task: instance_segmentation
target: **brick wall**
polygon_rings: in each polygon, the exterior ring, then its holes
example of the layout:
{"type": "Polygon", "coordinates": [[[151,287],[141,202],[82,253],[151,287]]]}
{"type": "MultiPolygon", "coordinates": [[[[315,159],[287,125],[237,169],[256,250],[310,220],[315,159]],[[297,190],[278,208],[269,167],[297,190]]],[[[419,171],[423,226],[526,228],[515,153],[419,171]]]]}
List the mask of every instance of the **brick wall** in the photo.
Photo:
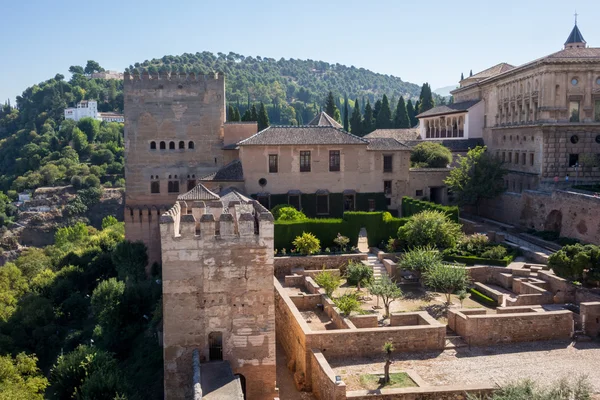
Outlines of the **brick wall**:
{"type": "Polygon", "coordinates": [[[329,365],[322,352],[315,350],[310,350],[311,372],[311,378],[313,390],[313,393],[318,400],[346,400],[346,387],[345,382],[335,383],[335,374],[329,365]]]}
{"type": "Polygon", "coordinates": [[[275,275],[279,278],[284,278],[285,275],[292,275],[292,268],[303,268],[306,270],[317,270],[320,272],[323,268],[328,269],[338,269],[346,265],[352,261],[359,262],[367,259],[367,254],[345,254],[341,255],[325,255],[301,257],[274,257],[274,265],[275,275]]]}

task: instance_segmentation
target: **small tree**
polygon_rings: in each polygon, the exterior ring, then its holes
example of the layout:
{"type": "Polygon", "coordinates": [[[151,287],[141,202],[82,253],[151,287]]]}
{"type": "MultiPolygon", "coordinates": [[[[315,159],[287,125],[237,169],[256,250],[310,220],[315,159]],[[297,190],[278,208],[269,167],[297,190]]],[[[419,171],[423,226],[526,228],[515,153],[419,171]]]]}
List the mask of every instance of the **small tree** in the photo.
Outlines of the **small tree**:
{"type": "Polygon", "coordinates": [[[384,383],[387,384],[390,382],[390,375],[391,355],[392,353],[395,349],[392,342],[387,342],[383,345],[382,349],[386,356],[386,359],[384,367],[384,383]]]}
{"type": "Polygon", "coordinates": [[[422,273],[426,271],[433,266],[442,263],[442,253],[434,247],[429,245],[421,247],[416,247],[404,253],[399,261],[400,265],[404,268],[410,270],[422,273]]]}
{"type": "Polygon", "coordinates": [[[372,294],[381,298],[385,308],[385,313],[384,318],[389,318],[389,309],[392,302],[402,297],[402,291],[389,277],[385,276],[379,280],[369,285],[369,290],[372,294]]]}
{"type": "Polygon", "coordinates": [[[351,294],[347,293],[340,297],[333,299],[334,303],[340,310],[345,316],[349,316],[352,312],[357,311],[355,312],[361,311],[361,304],[356,295],[357,294],[351,294]]]}
{"type": "Polygon", "coordinates": [[[342,251],[346,251],[346,248],[350,240],[349,238],[338,233],[336,238],[333,241],[339,246],[342,251]]]}
{"type": "Polygon", "coordinates": [[[450,219],[445,213],[435,210],[427,210],[411,216],[405,225],[399,228],[398,232],[398,236],[408,247],[431,246],[442,249],[455,247],[456,243],[462,236],[461,226],[450,219]]]}
{"type": "Polygon", "coordinates": [[[373,278],[373,270],[371,266],[367,265],[360,262],[350,262],[347,267],[346,271],[346,275],[348,284],[357,286],[357,290],[360,291],[361,289],[361,285],[370,283],[373,278]]]}
{"type": "Polygon", "coordinates": [[[320,240],[313,234],[308,232],[304,232],[301,236],[296,237],[293,244],[300,253],[304,255],[309,255],[320,251],[320,240]]]}
{"type": "Polygon", "coordinates": [[[466,268],[458,265],[442,264],[437,264],[428,270],[423,276],[425,285],[437,291],[443,292],[446,297],[446,303],[450,305],[451,299],[451,294],[457,291],[465,290],[469,282],[466,268]]]}
{"type": "Polygon", "coordinates": [[[329,272],[323,271],[315,276],[314,280],[320,287],[324,289],[328,297],[332,298],[335,291],[340,285],[341,281],[342,280],[338,277],[329,272]]]}
{"type": "Polygon", "coordinates": [[[428,168],[446,168],[452,161],[452,154],[450,150],[441,144],[430,142],[423,142],[415,146],[411,151],[411,164],[413,167],[428,168]]]}
{"type": "Polygon", "coordinates": [[[460,302],[461,308],[463,308],[463,303],[465,299],[469,297],[469,295],[467,291],[465,290],[460,290],[457,294],[457,296],[460,302]]]}

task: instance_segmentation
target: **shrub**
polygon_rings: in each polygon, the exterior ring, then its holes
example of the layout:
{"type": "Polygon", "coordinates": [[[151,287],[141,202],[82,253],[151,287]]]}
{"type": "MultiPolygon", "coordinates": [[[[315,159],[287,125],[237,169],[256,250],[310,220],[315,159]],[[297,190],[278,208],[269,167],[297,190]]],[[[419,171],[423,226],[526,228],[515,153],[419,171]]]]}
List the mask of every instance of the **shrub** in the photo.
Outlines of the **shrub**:
{"type": "MultiPolygon", "coordinates": [[[[588,380],[585,376],[581,376],[572,381],[563,377],[551,385],[543,387],[536,385],[532,380],[524,380],[509,384],[496,390],[488,400],[590,400],[592,395],[593,389],[588,380]]],[[[466,396],[468,400],[479,400],[481,398],[470,394],[466,396]]]]}
{"type": "Polygon", "coordinates": [[[422,142],[415,146],[411,151],[410,159],[412,167],[423,168],[446,168],[452,161],[452,153],[448,148],[439,143],[427,142],[422,142]]]}
{"type": "Polygon", "coordinates": [[[498,245],[489,248],[481,254],[482,259],[483,258],[496,259],[504,259],[507,255],[508,254],[507,250],[504,246],[498,245]]]}
{"type": "Polygon", "coordinates": [[[442,261],[442,254],[435,248],[431,246],[426,246],[422,247],[416,247],[404,253],[399,261],[400,265],[404,268],[413,271],[424,272],[433,266],[440,264],[442,261]]]}
{"type": "Polygon", "coordinates": [[[280,204],[273,207],[272,207],[270,211],[276,221],[279,220],[280,212],[281,209],[286,208],[293,208],[295,209],[292,205],[288,204],[280,204]]]}
{"type": "Polygon", "coordinates": [[[114,225],[118,224],[118,220],[113,216],[110,215],[103,218],[102,222],[102,226],[101,224],[103,230],[114,225]]]}
{"type": "Polygon", "coordinates": [[[452,221],[459,223],[459,210],[457,206],[446,206],[438,204],[428,201],[415,199],[407,196],[402,197],[402,204],[401,208],[403,217],[409,217],[422,211],[429,210],[436,210],[441,211],[448,215],[452,221]]]}
{"type": "Polygon", "coordinates": [[[593,245],[586,245],[577,244],[565,246],[560,250],[550,256],[548,260],[548,266],[560,277],[572,280],[583,280],[584,273],[587,269],[587,276],[596,276],[600,270],[600,247],[593,245]]]}
{"type": "Polygon", "coordinates": [[[310,255],[316,253],[320,251],[320,242],[315,235],[311,233],[303,232],[301,236],[296,237],[293,244],[300,253],[304,255],[310,255]]]}
{"type": "Polygon", "coordinates": [[[339,277],[335,276],[329,272],[323,271],[316,275],[314,280],[320,287],[324,289],[327,295],[331,298],[336,289],[340,286],[341,280],[339,277]]]}
{"type": "Polygon", "coordinates": [[[338,233],[336,238],[334,239],[334,243],[338,245],[342,251],[345,251],[348,244],[350,240],[349,238],[338,233]]]}
{"type": "Polygon", "coordinates": [[[398,237],[409,247],[426,246],[430,245],[440,249],[455,247],[456,243],[462,236],[461,225],[451,221],[447,215],[442,212],[433,210],[427,210],[410,217],[406,224],[398,229],[398,237]]]}
{"type": "Polygon", "coordinates": [[[334,303],[340,310],[345,316],[349,316],[352,312],[356,312],[361,311],[361,304],[358,297],[354,292],[350,294],[346,294],[333,300],[334,303]]]}
{"type": "Polygon", "coordinates": [[[487,235],[479,233],[476,233],[472,235],[466,235],[459,241],[457,245],[457,249],[472,255],[481,255],[486,249],[489,243],[489,240],[487,235]]]}
{"type": "Polygon", "coordinates": [[[297,210],[293,207],[289,206],[291,207],[284,207],[278,210],[278,216],[277,220],[284,221],[299,221],[307,219],[305,214],[302,212],[297,210]]]}
{"type": "Polygon", "coordinates": [[[86,188],[95,187],[100,187],[100,181],[98,177],[94,175],[88,175],[84,180],[84,185],[86,188]]]}
{"type": "Polygon", "coordinates": [[[373,270],[371,266],[364,264],[360,262],[350,262],[346,269],[346,275],[347,281],[349,285],[356,285],[358,290],[360,290],[362,285],[367,284],[373,279],[373,270]]]}
{"type": "Polygon", "coordinates": [[[497,304],[497,302],[491,298],[484,294],[473,288],[470,288],[469,291],[472,295],[471,298],[491,307],[495,307],[497,304]]]}
{"type": "Polygon", "coordinates": [[[71,178],[71,184],[75,189],[79,189],[81,188],[83,184],[83,180],[80,176],[76,175],[71,178]]]}

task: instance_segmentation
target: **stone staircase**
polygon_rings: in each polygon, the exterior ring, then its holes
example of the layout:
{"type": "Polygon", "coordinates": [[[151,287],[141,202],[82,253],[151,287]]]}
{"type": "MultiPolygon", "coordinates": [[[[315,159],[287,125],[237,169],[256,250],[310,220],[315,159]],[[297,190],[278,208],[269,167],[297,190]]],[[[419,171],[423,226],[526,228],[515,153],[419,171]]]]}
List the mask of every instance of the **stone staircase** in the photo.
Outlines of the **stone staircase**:
{"type": "Polygon", "coordinates": [[[457,334],[449,328],[447,328],[446,331],[446,337],[444,350],[454,349],[459,348],[466,347],[467,345],[463,338],[457,334]]]}
{"type": "Polygon", "coordinates": [[[373,270],[373,276],[375,281],[379,280],[384,276],[389,276],[385,267],[377,257],[376,255],[369,253],[367,262],[371,267],[373,270]]]}

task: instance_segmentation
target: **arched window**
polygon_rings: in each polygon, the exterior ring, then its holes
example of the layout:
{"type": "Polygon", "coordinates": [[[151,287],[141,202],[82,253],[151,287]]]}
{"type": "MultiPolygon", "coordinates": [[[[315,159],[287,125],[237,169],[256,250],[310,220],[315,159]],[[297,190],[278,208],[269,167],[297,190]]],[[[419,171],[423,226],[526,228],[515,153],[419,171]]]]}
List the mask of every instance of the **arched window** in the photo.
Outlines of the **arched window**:
{"type": "Polygon", "coordinates": [[[189,141],[188,144],[188,149],[194,149],[194,143],[193,141],[189,141]]]}
{"type": "Polygon", "coordinates": [[[160,144],[160,148],[161,150],[165,150],[166,148],[166,143],[163,141],[161,141],[160,144]]]}
{"type": "Polygon", "coordinates": [[[175,148],[175,142],[171,141],[170,143],[169,141],[169,148],[170,150],[174,150],[175,148]]]}
{"type": "Polygon", "coordinates": [[[150,149],[152,150],[156,150],[156,143],[155,141],[151,141],[150,145],[150,149]]]}
{"type": "Polygon", "coordinates": [[[185,149],[185,145],[184,141],[180,141],[179,144],[179,149],[185,149]]]}

